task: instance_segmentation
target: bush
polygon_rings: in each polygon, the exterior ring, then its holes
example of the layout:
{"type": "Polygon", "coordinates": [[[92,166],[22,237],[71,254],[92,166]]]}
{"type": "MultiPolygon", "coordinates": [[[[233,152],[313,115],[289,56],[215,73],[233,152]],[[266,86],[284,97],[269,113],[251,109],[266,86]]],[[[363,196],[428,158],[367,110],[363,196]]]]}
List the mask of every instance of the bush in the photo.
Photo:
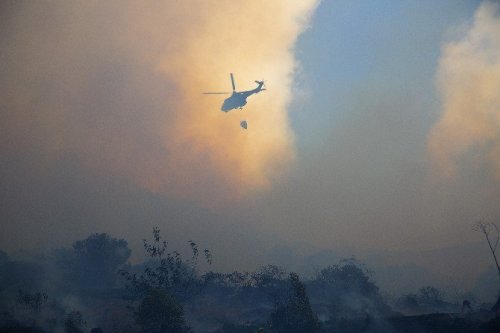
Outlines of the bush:
{"type": "Polygon", "coordinates": [[[286,297],[284,302],[277,304],[274,311],[271,315],[271,322],[275,332],[292,333],[300,333],[305,332],[312,333],[320,331],[320,324],[318,318],[313,312],[311,308],[304,284],[300,280],[297,274],[291,272],[289,276],[289,281],[291,285],[290,294],[286,297]]]}
{"type": "Polygon", "coordinates": [[[185,325],[184,314],[182,305],[179,303],[171,296],[164,291],[159,289],[152,289],[144,298],[135,314],[136,318],[136,323],[141,327],[142,332],[153,333],[177,333],[190,332],[189,328],[185,325]]]}

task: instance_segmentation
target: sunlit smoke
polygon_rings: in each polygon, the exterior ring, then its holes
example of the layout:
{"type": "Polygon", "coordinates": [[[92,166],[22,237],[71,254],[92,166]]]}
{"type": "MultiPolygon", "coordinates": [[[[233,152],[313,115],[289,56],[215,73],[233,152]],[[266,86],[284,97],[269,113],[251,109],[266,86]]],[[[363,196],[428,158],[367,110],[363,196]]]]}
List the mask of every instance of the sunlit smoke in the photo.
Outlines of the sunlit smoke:
{"type": "Polygon", "coordinates": [[[49,168],[52,162],[63,156],[71,155],[97,173],[112,174],[124,177],[151,190],[189,198],[205,200],[234,198],[270,186],[281,176],[295,157],[294,136],[290,126],[287,107],[291,99],[291,87],[295,68],[294,45],[299,34],[306,28],[317,1],[211,1],[192,0],[175,2],[40,2],[5,6],[9,19],[4,21],[1,48],[8,51],[1,54],[4,63],[1,99],[6,114],[2,128],[4,139],[1,147],[5,151],[15,152],[32,151],[39,155],[39,164],[49,168]],[[234,72],[238,91],[255,88],[254,80],[266,80],[267,90],[250,97],[244,110],[234,110],[227,114],[219,110],[225,95],[202,95],[203,90],[231,91],[229,72],[234,72]],[[242,119],[248,122],[248,131],[238,125],[242,119]]]}
{"type": "Polygon", "coordinates": [[[473,22],[466,34],[461,40],[444,45],[442,57],[439,64],[438,83],[443,101],[442,115],[430,134],[428,145],[431,156],[442,175],[453,178],[459,176],[461,170],[469,168],[486,168],[499,183],[500,181],[500,34],[500,7],[497,3],[485,2],[476,11],[473,22]]]}
{"type": "MultiPolygon", "coordinates": [[[[294,156],[293,135],[289,125],[287,110],[295,65],[293,45],[314,7],[314,1],[298,2],[271,2],[267,1],[247,2],[224,1],[201,13],[202,20],[190,25],[186,36],[176,35],[184,41],[178,49],[165,55],[161,65],[165,73],[176,80],[181,91],[177,105],[178,111],[172,137],[168,138],[167,148],[176,158],[171,159],[170,167],[184,179],[191,178],[197,179],[209,169],[218,177],[223,178],[237,192],[266,187],[283,171],[294,156]],[[225,97],[201,95],[206,90],[231,91],[229,76],[234,71],[237,91],[253,89],[255,85],[254,80],[265,79],[268,87],[267,91],[251,96],[244,110],[234,110],[227,114],[218,111],[225,97]],[[249,123],[249,130],[243,131],[238,125],[241,119],[249,123]]],[[[197,181],[190,186],[198,186],[197,181]]]]}

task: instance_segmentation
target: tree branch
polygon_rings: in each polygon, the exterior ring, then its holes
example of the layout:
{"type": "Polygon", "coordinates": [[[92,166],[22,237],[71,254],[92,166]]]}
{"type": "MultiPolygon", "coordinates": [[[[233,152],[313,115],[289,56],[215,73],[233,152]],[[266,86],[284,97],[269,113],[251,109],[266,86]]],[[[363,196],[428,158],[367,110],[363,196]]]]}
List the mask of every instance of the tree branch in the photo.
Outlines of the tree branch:
{"type": "Polygon", "coordinates": [[[493,256],[498,272],[499,277],[500,275],[500,266],[498,262],[498,259],[496,255],[496,250],[499,242],[500,236],[500,232],[496,224],[492,223],[487,223],[480,221],[478,221],[475,228],[476,231],[480,231],[484,234],[491,252],[493,256]],[[490,236],[492,229],[493,228],[494,228],[496,232],[496,236],[495,245],[492,245],[492,241],[491,241],[489,236],[490,236]]]}

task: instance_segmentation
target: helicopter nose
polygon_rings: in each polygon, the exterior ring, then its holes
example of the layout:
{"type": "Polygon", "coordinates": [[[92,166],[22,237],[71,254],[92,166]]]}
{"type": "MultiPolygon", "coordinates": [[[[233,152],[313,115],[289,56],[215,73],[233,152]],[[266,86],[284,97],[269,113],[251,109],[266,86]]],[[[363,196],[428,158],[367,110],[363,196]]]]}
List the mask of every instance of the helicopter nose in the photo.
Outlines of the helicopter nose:
{"type": "Polygon", "coordinates": [[[228,111],[231,109],[228,102],[226,101],[228,100],[225,100],[222,105],[221,107],[221,111],[227,112],[228,111]]]}

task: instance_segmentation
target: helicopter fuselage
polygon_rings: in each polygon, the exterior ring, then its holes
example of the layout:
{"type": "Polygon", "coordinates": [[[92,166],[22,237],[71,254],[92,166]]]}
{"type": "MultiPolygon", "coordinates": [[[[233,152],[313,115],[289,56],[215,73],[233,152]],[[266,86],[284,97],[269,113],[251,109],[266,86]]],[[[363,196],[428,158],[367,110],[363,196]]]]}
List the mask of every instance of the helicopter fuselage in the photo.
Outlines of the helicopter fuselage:
{"type": "Polygon", "coordinates": [[[241,108],[247,104],[247,103],[246,99],[253,94],[255,94],[266,89],[262,89],[263,83],[264,82],[258,82],[258,87],[252,90],[239,92],[234,91],[230,97],[224,100],[223,104],[221,108],[221,111],[227,112],[233,109],[241,108]]]}

